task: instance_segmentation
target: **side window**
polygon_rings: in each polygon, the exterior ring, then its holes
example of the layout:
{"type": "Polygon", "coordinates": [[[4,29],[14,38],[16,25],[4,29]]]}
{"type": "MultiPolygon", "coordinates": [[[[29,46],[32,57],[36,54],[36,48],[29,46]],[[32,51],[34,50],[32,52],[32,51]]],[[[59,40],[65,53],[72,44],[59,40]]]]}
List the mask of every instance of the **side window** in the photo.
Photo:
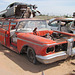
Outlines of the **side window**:
{"type": "Polygon", "coordinates": [[[10,30],[15,29],[16,23],[17,22],[11,22],[10,29],[10,30]]]}
{"type": "Polygon", "coordinates": [[[14,4],[12,4],[11,3],[10,8],[14,6],[14,4]]]}
{"type": "Polygon", "coordinates": [[[0,21],[0,25],[2,25],[4,23],[0,21]]]}
{"type": "Polygon", "coordinates": [[[5,9],[10,9],[10,6],[9,6],[5,9]]]}
{"type": "Polygon", "coordinates": [[[0,29],[2,26],[3,22],[0,21],[0,29]]]}
{"type": "Polygon", "coordinates": [[[58,21],[54,21],[54,22],[47,24],[50,26],[54,27],[58,27],[58,21]]]}
{"type": "Polygon", "coordinates": [[[16,25],[16,22],[11,22],[11,25],[16,25]]]}
{"type": "Polygon", "coordinates": [[[9,26],[9,22],[4,22],[2,28],[6,30],[8,30],[9,26]]]}
{"type": "Polygon", "coordinates": [[[18,29],[24,28],[24,27],[27,22],[26,21],[24,22],[20,22],[18,26],[18,29]]]}
{"type": "Polygon", "coordinates": [[[9,22],[4,22],[3,26],[4,25],[9,25],[9,22]]]}
{"type": "Polygon", "coordinates": [[[14,6],[14,4],[12,4],[10,5],[5,9],[9,9],[14,6]]]}

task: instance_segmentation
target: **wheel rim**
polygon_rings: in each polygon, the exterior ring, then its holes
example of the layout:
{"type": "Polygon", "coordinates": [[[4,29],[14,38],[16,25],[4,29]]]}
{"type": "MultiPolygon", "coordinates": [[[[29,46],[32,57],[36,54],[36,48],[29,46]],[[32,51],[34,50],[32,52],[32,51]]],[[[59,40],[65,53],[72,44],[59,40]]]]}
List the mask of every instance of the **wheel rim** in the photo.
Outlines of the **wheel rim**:
{"type": "Polygon", "coordinates": [[[28,53],[29,61],[33,63],[35,62],[35,57],[32,50],[30,48],[28,53]]]}

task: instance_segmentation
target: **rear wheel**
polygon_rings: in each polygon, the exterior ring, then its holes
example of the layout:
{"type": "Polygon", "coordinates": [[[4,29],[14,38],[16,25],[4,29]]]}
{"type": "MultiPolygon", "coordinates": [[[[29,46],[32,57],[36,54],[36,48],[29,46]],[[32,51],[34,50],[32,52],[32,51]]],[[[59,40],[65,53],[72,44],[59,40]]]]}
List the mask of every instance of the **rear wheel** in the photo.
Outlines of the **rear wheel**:
{"type": "Polygon", "coordinates": [[[27,53],[28,60],[34,64],[36,64],[37,63],[35,51],[34,52],[33,48],[29,47],[28,46],[27,53]]]}

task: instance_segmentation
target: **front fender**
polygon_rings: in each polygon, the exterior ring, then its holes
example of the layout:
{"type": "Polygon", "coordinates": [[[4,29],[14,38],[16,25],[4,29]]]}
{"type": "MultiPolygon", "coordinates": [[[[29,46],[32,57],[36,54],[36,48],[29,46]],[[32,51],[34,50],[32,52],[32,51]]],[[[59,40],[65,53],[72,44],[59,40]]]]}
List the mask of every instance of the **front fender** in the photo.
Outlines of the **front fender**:
{"type": "Polygon", "coordinates": [[[46,38],[35,35],[27,33],[20,33],[16,36],[18,37],[17,44],[17,46],[20,53],[22,48],[24,45],[27,45],[31,47],[35,50],[36,54],[40,54],[40,51],[44,49],[45,44],[50,44],[55,42],[49,39],[46,39],[46,38]]]}

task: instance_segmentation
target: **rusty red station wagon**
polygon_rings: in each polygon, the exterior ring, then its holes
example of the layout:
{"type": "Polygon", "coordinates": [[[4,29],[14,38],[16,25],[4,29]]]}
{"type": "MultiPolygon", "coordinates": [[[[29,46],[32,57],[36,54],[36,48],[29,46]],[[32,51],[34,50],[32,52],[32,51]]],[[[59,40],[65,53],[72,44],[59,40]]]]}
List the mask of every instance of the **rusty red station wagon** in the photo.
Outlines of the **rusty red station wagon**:
{"type": "Polygon", "coordinates": [[[59,31],[55,31],[51,30],[50,29],[47,24],[45,20],[31,19],[13,19],[7,18],[9,19],[2,18],[4,19],[0,19],[0,43],[5,46],[16,52],[20,54],[21,53],[26,53],[29,60],[31,62],[35,64],[36,64],[38,60],[40,62],[46,64],[47,64],[60,60],[65,59],[70,56],[74,56],[75,54],[75,34],[68,33],[59,31]]]}

